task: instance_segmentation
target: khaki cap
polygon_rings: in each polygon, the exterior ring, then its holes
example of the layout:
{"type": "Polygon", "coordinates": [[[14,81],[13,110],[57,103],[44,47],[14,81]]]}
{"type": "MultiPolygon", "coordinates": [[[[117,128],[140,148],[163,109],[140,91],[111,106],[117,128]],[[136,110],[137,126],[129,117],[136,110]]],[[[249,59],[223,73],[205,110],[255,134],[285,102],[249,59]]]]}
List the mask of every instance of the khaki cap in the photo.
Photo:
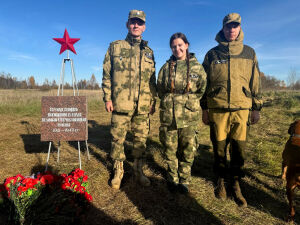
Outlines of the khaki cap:
{"type": "Polygon", "coordinates": [[[146,22],[145,15],[145,13],[143,11],[139,10],[131,10],[129,13],[128,20],[132,18],[136,18],[140,19],[145,22],[146,22]]]}
{"type": "Polygon", "coordinates": [[[227,24],[234,22],[235,23],[241,24],[241,16],[237,13],[231,13],[227,15],[226,15],[223,20],[223,27],[227,24]]]}

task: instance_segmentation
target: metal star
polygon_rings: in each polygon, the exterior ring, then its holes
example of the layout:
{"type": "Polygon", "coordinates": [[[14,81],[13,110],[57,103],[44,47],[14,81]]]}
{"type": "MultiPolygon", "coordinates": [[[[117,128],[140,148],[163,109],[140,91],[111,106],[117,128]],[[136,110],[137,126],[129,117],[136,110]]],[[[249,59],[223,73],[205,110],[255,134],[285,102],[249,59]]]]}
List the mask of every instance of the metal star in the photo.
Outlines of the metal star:
{"type": "Polygon", "coordinates": [[[77,54],[73,45],[78,41],[81,39],[79,38],[70,38],[68,33],[66,28],[64,34],[63,38],[53,38],[53,40],[54,40],[61,44],[61,48],[60,51],[59,55],[60,54],[64,52],[66,50],[70,50],[74,53],[77,54]]]}

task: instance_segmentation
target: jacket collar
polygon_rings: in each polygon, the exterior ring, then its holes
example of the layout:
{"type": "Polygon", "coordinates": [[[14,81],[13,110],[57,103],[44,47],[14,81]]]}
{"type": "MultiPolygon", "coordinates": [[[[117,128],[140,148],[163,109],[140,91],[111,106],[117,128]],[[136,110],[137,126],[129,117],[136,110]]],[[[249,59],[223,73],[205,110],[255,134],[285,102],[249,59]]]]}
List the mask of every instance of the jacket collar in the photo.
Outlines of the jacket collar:
{"type": "Polygon", "coordinates": [[[125,40],[131,45],[132,45],[132,46],[141,44],[142,39],[138,39],[133,37],[133,36],[128,33],[125,40]]]}

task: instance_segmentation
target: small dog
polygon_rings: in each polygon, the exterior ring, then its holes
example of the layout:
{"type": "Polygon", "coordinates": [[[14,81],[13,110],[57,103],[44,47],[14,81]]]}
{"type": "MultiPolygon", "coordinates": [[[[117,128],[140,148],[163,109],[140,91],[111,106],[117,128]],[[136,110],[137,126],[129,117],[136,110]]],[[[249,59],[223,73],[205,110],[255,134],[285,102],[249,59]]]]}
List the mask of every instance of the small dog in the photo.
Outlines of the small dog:
{"type": "Polygon", "coordinates": [[[289,203],[289,209],[290,209],[287,221],[293,221],[295,216],[295,209],[293,205],[293,196],[295,188],[299,186],[300,188],[300,120],[297,120],[291,124],[289,128],[288,133],[291,135],[285,146],[285,148],[282,154],[283,161],[282,164],[282,179],[286,180],[286,190],[287,196],[289,203]]]}

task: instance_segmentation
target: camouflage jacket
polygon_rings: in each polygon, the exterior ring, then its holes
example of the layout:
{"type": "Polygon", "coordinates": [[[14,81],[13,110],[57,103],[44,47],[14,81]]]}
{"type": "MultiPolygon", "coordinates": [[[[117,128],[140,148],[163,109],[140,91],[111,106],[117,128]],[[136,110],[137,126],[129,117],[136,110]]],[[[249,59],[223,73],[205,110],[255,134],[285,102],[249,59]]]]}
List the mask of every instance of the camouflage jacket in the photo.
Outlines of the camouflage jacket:
{"type": "Polygon", "coordinates": [[[161,67],[158,77],[157,86],[158,95],[161,100],[160,107],[160,120],[162,126],[169,126],[172,124],[172,120],[175,119],[177,128],[187,127],[196,124],[194,123],[200,119],[200,99],[205,91],[206,83],[206,74],[202,66],[193,54],[190,54],[189,67],[189,89],[187,92],[187,64],[185,60],[180,60],[174,61],[175,64],[171,72],[174,83],[174,89],[171,88],[170,73],[171,59],[161,67]]]}
{"type": "Polygon", "coordinates": [[[135,101],[137,101],[138,113],[141,114],[145,114],[149,113],[151,105],[155,103],[156,89],[155,66],[153,51],[147,46],[147,41],[141,40],[141,41],[134,39],[129,35],[127,35],[126,39],[115,41],[111,43],[105,57],[103,64],[103,72],[102,87],[104,95],[104,102],[112,101],[114,109],[114,111],[127,113],[133,110],[135,101]]]}
{"type": "Polygon", "coordinates": [[[252,48],[246,45],[243,45],[243,39],[244,35],[242,29],[236,41],[231,42],[227,42],[222,31],[217,34],[216,39],[219,45],[210,50],[206,55],[203,64],[203,66],[207,74],[207,89],[201,101],[201,105],[202,109],[219,109],[234,110],[245,109],[260,110],[262,106],[262,100],[260,94],[260,74],[257,60],[255,52],[252,48]]]}

